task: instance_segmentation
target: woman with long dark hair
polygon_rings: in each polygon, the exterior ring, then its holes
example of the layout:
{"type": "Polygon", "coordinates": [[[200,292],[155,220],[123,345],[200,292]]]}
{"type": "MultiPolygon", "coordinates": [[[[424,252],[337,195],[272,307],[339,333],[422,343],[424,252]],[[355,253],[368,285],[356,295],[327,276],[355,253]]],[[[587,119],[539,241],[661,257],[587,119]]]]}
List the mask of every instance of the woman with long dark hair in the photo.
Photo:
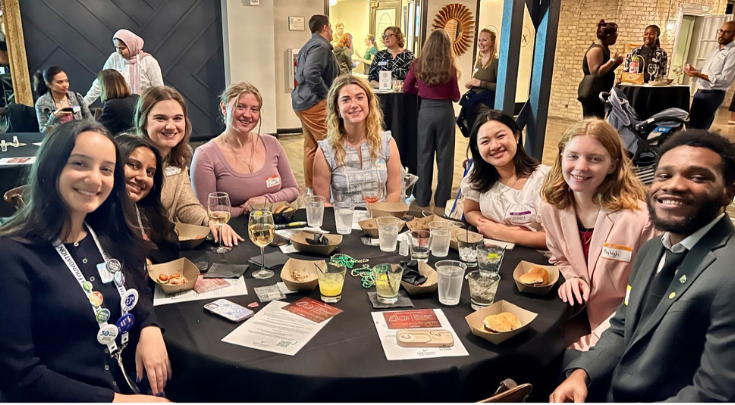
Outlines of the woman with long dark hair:
{"type": "Polygon", "coordinates": [[[128,219],[132,209],[125,188],[122,159],[113,139],[101,125],[90,122],[75,122],[61,125],[45,138],[30,173],[26,203],[0,230],[0,250],[4,263],[0,276],[0,358],[0,389],[11,401],[52,402],[108,402],[113,401],[148,402],[161,400],[153,396],[139,395],[135,381],[141,381],[145,372],[154,394],[161,395],[171,371],[166,348],[143,282],[145,244],[128,219]]]}
{"type": "Polygon", "coordinates": [[[36,73],[37,93],[39,96],[35,106],[40,132],[47,132],[60,124],[75,120],[90,120],[93,118],[83,97],[78,93],[69,90],[69,81],[66,72],[61,68],[57,66],[52,66],[47,68],[41,73],[36,73]]]}
{"type": "Polygon", "coordinates": [[[484,236],[538,249],[546,249],[546,236],[540,222],[541,188],[549,167],[543,165],[525,152],[522,142],[522,132],[513,118],[499,110],[490,110],[478,117],[470,136],[469,145],[473,159],[472,171],[462,180],[461,189],[465,198],[464,213],[467,222],[475,226],[484,236]]]}
{"type": "Polygon", "coordinates": [[[153,242],[156,246],[151,246],[145,257],[153,263],[160,263],[178,259],[179,245],[174,225],[168,218],[168,214],[161,202],[161,194],[164,180],[163,167],[163,160],[159,151],[150,141],[132,134],[121,134],[115,138],[125,166],[125,178],[127,191],[136,213],[136,220],[135,225],[143,239],[153,242]]]}
{"type": "Polygon", "coordinates": [[[460,96],[457,79],[458,73],[451,41],[446,31],[439,29],[431,32],[422,49],[421,56],[413,62],[403,85],[403,92],[418,94],[421,100],[417,126],[417,171],[418,179],[414,192],[417,204],[421,207],[429,206],[431,200],[434,160],[436,154],[437,174],[438,182],[436,192],[434,196],[435,208],[443,214],[447,201],[451,196],[452,181],[454,172],[455,122],[453,103],[459,101],[460,96]]]}
{"type": "Polygon", "coordinates": [[[603,103],[599,98],[599,92],[610,91],[615,81],[615,69],[623,63],[623,57],[616,53],[611,58],[610,46],[615,44],[618,37],[617,24],[601,20],[598,24],[596,33],[599,43],[592,43],[586,52],[583,59],[583,69],[584,77],[578,86],[578,100],[582,103],[584,117],[591,117],[604,118],[605,112],[603,103]]]}

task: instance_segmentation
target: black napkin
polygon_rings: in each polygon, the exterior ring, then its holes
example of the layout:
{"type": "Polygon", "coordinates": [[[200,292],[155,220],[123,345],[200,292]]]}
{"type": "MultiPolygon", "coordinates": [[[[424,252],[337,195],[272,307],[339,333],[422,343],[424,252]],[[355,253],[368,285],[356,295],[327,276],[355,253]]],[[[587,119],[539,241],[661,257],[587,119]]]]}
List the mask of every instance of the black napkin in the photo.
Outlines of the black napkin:
{"type": "MultiPolygon", "coordinates": [[[[280,251],[276,251],[264,255],[265,262],[266,266],[265,267],[272,270],[278,270],[288,261],[289,257],[280,251]]],[[[262,266],[261,260],[261,256],[258,255],[251,258],[248,262],[259,267],[262,266]]]]}
{"type": "Polygon", "coordinates": [[[402,280],[410,284],[417,286],[423,284],[427,279],[425,276],[421,275],[418,269],[418,262],[415,260],[410,260],[407,264],[401,263],[404,269],[402,280]]]}
{"type": "Polygon", "coordinates": [[[305,238],[306,242],[310,245],[321,245],[325,246],[330,244],[328,240],[323,234],[319,233],[315,233],[312,238],[305,238]]]}
{"type": "Polygon", "coordinates": [[[249,266],[247,265],[222,264],[218,263],[213,263],[210,269],[204,276],[204,278],[238,278],[243,275],[249,266]]]}
{"type": "Polygon", "coordinates": [[[401,307],[414,307],[413,303],[407,295],[403,291],[399,291],[397,298],[397,302],[393,304],[386,304],[379,302],[377,296],[377,292],[367,292],[370,301],[373,306],[373,308],[378,309],[392,308],[401,307]]]}

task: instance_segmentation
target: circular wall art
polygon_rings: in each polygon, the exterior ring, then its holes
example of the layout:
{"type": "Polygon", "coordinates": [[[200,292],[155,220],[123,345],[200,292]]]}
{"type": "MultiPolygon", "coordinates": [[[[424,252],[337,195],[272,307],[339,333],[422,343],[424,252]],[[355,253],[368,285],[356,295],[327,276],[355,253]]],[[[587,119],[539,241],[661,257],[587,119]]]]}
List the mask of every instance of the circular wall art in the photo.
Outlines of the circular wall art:
{"type": "Polygon", "coordinates": [[[461,4],[453,3],[445,6],[437,13],[432,26],[435,29],[443,29],[448,33],[453,44],[453,48],[455,55],[459,56],[465,53],[470,47],[474,38],[475,20],[469,8],[461,4]]]}

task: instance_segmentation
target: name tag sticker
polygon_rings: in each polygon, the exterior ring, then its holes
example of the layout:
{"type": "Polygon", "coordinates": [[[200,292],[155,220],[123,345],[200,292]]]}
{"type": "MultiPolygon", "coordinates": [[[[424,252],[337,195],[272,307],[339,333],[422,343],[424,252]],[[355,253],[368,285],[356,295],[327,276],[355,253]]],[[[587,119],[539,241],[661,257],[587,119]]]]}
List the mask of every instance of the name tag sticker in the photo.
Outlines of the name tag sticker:
{"type": "Polygon", "coordinates": [[[630,263],[632,256],[632,248],[630,247],[605,243],[602,249],[602,257],[607,259],[630,263]]]}
{"type": "Polygon", "coordinates": [[[269,188],[281,185],[281,179],[279,175],[272,175],[274,176],[267,177],[266,180],[266,184],[267,188],[269,188]]]}
{"type": "Polygon", "coordinates": [[[167,177],[170,176],[176,175],[182,172],[180,167],[173,166],[169,166],[164,169],[164,172],[167,177]]]}
{"type": "Polygon", "coordinates": [[[630,285],[627,285],[625,298],[624,299],[624,305],[628,306],[629,302],[629,298],[632,288],[630,285]]]}
{"type": "Polygon", "coordinates": [[[76,105],[72,107],[73,112],[75,113],[79,113],[81,111],[81,107],[77,105],[76,105]]]}
{"type": "Polygon", "coordinates": [[[382,62],[378,62],[378,66],[387,66],[387,61],[380,61],[382,62]]]}
{"type": "Polygon", "coordinates": [[[528,211],[516,212],[509,212],[508,215],[511,224],[516,225],[520,225],[530,223],[532,218],[533,214],[529,209],[528,211]]]}

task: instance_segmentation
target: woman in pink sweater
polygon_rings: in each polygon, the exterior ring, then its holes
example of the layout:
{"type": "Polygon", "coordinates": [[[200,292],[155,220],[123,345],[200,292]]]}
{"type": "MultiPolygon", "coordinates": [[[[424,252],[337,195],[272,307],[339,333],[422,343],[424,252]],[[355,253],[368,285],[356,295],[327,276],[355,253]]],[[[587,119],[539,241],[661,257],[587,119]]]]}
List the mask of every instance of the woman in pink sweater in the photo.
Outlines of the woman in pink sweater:
{"type": "Polygon", "coordinates": [[[252,205],[268,202],[293,201],[298,197],[299,191],[298,185],[290,167],[286,153],[275,137],[253,131],[260,121],[260,110],[262,106],[262,98],[257,88],[246,82],[241,81],[229,85],[222,94],[220,106],[227,127],[222,134],[196,149],[191,166],[193,188],[200,202],[206,205],[209,193],[220,191],[228,193],[232,206],[230,210],[233,218],[250,212],[252,205]]]}

